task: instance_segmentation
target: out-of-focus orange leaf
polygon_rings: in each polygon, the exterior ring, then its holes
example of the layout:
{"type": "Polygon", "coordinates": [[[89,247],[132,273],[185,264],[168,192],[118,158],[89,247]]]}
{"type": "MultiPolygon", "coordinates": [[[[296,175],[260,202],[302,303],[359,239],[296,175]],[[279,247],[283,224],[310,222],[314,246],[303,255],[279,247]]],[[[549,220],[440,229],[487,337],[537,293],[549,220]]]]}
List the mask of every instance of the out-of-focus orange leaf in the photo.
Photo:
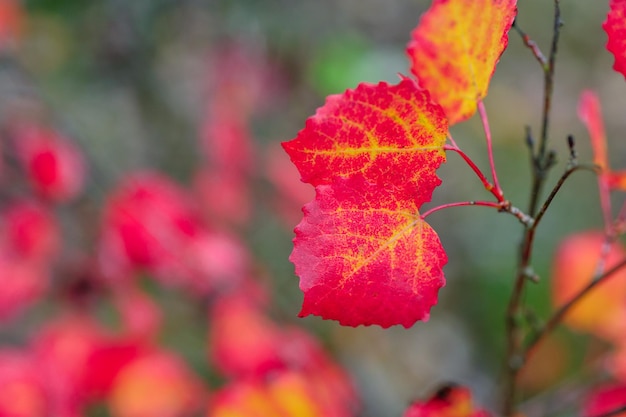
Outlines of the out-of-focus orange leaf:
{"type": "Polygon", "coordinates": [[[312,381],[305,373],[292,370],[285,370],[274,375],[266,380],[256,379],[240,379],[223,388],[215,395],[207,415],[209,417],[350,417],[356,414],[349,404],[343,403],[341,398],[336,398],[330,401],[320,396],[319,384],[325,381],[312,381]]]}
{"type": "Polygon", "coordinates": [[[420,85],[429,91],[433,97],[444,109],[451,125],[464,120],[475,114],[478,101],[486,97],[490,80],[500,56],[508,44],[508,33],[517,12],[516,0],[435,0],[428,11],[422,16],[418,26],[414,30],[407,50],[411,63],[411,71],[418,79],[420,85]]]}
{"type": "Polygon", "coordinates": [[[610,10],[604,23],[603,27],[608,36],[608,41],[606,47],[614,56],[615,60],[613,69],[626,77],[626,1],[622,0],[611,0],[609,4],[610,10]]]}
{"type": "MultiPolygon", "coordinates": [[[[613,340],[622,338],[626,329],[626,269],[622,268],[576,303],[564,318],[564,323],[575,329],[613,340]]],[[[591,281],[597,272],[603,247],[606,243],[605,238],[601,232],[589,231],[569,236],[561,242],[555,254],[552,273],[552,297],[554,305],[558,307],[567,302],[591,281]]],[[[626,252],[620,243],[615,242],[609,246],[603,264],[603,270],[607,270],[626,258],[626,252]]]]}
{"type": "Polygon", "coordinates": [[[447,122],[441,108],[431,102],[427,92],[418,88],[414,81],[405,78],[397,85],[391,86],[385,83],[374,85],[363,84],[340,95],[330,96],[295,139],[282,144],[301,174],[303,181],[316,186],[316,199],[304,207],[305,217],[297,227],[291,260],[295,265],[305,297],[301,315],[315,314],[350,326],[377,324],[384,327],[399,324],[409,327],[417,320],[428,318],[430,308],[435,304],[438,290],[444,283],[442,268],[447,259],[436,234],[419,215],[419,206],[430,200],[433,190],[441,182],[434,172],[446,158],[443,149],[447,131],[447,122]]]}
{"type": "Polygon", "coordinates": [[[518,378],[518,382],[521,388],[528,393],[537,393],[554,385],[566,372],[570,363],[570,347],[557,335],[551,335],[539,343],[532,351],[525,366],[521,369],[518,378]]]}
{"type": "Polygon", "coordinates": [[[138,357],[123,367],[113,382],[108,402],[112,417],[185,417],[197,413],[204,402],[204,391],[200,382],[191,372],[180,358],[170,353],[164,352],[156,352],[138,357]]]}
{"type": "Polygon", "coordinates": [[[426,401],[417,401],[411,404],[409,408],[404,413],[403,417],[488,417],[491,415],[485,410],[477,408],[473,405],[471,393],[467,388],[459,386],[443,386],[426,401]]]}

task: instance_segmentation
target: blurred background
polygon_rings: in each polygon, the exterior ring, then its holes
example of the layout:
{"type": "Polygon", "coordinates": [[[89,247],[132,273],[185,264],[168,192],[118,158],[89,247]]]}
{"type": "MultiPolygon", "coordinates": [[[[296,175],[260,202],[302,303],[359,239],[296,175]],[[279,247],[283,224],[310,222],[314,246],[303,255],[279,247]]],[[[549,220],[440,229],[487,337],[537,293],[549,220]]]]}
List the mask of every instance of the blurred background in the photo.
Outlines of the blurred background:
{"type": "MultiPolygon", "coordinates": [[[[92,0],[31,0],[20,3],[19,13],[0,9],[0,118],[5,130],[17,120],[34,120],[53,127],[76,144],[85,157],[85,186],[80,196],[54,209],[63,223],[61,258],[74,259],[76,253],[98,251],[102,209],[115,185],[137,171],[161,171],[187,189],[213,228],[237,235],[249,251],[255,270],[271,290],[270,315],[278,322],[309,328],[354,378],[364,403],[362,416],[399,416],[410,401],[450,381],[471,386],[479,403],[493,407],[497,399],[504,339],[504,312],[514,276],[522,228],[515,219],[486,208],[455,208],[435,213],[428,219],[440,236],[450,260],[445,269],[447,281],[429,321],[409,329],[347,328],[312,317],[297,319],[302,299],[289,257],[293,228],[301,218],[300,206],[314,195],[279,149],[279,142],[292,139],[329,94],[338,94],[363,82],[394,81],[409,72],[405,49],[410,33],[431,2],[419,0],[328,0],[310,1],[264,0],[92,0]]],[[[594,88],[601,98],[609,139],[611,165],[625,167],[626,85],[622,76],[611,71],[612,57],[604,48],[607,39],[601,27],[608,8],[608,1],[562,1],[563,30],[559,47],[550,140],[559,157],[548,183],[553,184],[564,169],[568,156],[566,136],[573,133],[581,162],[592,160],[587,134],[575,113],[582,89],[594,88]]],[[[513,31],[485,101],[494,137],[496,167],[506,197],[523,210],[527,207],[530,180],[529,157],[524,141],[525,125],[539,133],[543,83],[541,68],[513,31]]],[[[583,172],[573,176],[562,190],[538,232],[533,266],[541,279],[525,296],[539,319],[551,311],[549,285],[551,258],[560,239],[576,231],[602,227],[595,177],[583,172]]],[[[529,397],[549,386],[568,387],[584,386],[584,370],[602,347],[580,335],[560,330],[546,342],[522,380],[529,397]]],[[[205,318],[168,290],[150,288],[165,314],[160,343],[182,353],[199,373],[210,374],[203,363],[205,318]]],[[[443,182],[428,207],[449,202],[491,198],[461,159],[452,154],[439,172],[443,182]]],[[[55,296],[45,295],[0,326],[0,342],[19,346],[55,309],[55,296]]],[[[552,33],[552,0],[524,0],[520,2],[517,23],[547,53],[552,33]]],[[[481,123],[476,117],[451,129],[456,142],[487,172],[488,166],[481,123]]],[[[18,179],[12,147],[5,145],[0,194],[5,202],[28,186],[18,179]]],[[[54,267],[51,288],[67,288],[67,269],[54,267]]],[[[107,309],[98,310],[106,321],[107,309]]]]}

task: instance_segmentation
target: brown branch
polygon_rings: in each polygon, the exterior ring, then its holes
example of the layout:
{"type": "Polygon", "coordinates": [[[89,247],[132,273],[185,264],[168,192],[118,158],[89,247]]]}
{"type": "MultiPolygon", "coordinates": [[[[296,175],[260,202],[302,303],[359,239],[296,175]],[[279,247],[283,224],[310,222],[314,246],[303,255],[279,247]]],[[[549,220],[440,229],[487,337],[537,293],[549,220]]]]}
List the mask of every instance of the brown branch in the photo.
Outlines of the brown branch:
{"type": "MultiPolygon", "coordinates": [[[[521,325],[522,299],[526,283],[532,270],[531,257],[535,234],[539,222],[535,221],[532,225],[526,227],[523,236],[519,251],[518,266],[513,288],[506,311],[505,323],[506,329],[506,359],[502,398],[502,414],[507,417],[514,415],[517,392],[517,376],[525,361],[523,346],[524,333],[521,325]]],[[[562,24],[560,13],[559,0],[554,0],[554,14],[553,37],[547,66],[544,65],[544,93],[541,132],[537,152],[531,146],[532,156],[532,169],[533,179],[529,202],[528,213],[532,218],[541,213],[541,219],[561,185],[557,185],[557,190],[550,194],[549,198],[539,210],[539,199],[549,170],[555,163],[554,153],[547,151],[548,134],[554,84],[554,77],[556,57],[560,31],[562,24]]]]}

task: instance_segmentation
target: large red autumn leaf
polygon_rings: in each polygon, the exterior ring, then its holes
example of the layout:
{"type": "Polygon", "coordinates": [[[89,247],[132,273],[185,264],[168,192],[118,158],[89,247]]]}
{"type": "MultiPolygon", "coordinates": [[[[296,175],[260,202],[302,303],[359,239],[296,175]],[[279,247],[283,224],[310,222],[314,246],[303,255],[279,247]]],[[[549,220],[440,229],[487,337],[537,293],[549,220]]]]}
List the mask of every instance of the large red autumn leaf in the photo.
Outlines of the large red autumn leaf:
{"type": "Polygon", "coordinates": [[[383,82],[377,85],[362,84],[354,90],[347,90],[344,94],[329,96],[324,106],[318,109],[315,115],[307,120],[305,127],[294,140],[284,143],[283,146],[300,172],[302,181],[314,185],[329,184],[339,177],[363,178],[367,182],[378,185],[382,194],[404,192],[413,195],[419,205],[430,200],[432,191],[441,183],[434,171],[445,159],[443,148],[447,131],[447,123],[440,107],[431,103],[427,92],[418,88],[413,80],[404,79],[397,85],[389,85],[383,82]]]}
{"type": "Polygon", "coordinates": [[[430,200],[433,190],[440,182],[435,171],[445,159],[443,148],[448,125],[441,107],[431,103],[427,92],[418,88],[413,80],[405,79],[393,87],[383,82],[375,86],[364,84],[339,96],[331,96],[295,139],[283,145],[300,172],[303,180],[316,186],[316,199],[304,207],[304,220],[297,226],[291,259],[301,280],[299,285],[305,294],[301,316],[313,314],[351,326],[377,324],[383,327],[400,324],[408,328],[418,320],[427,319],[431,307],[436,303],[437,291],[444,283],[442,268],[447,259],[436,234],[420,216],[418,211],[422,203],[430,200]]]}
{"type": "Polygon", "coordinates": [[[608,36],[608,41],[606,47],[614,56],[615,60],[613,69],[626,77],[626,0],[610,0],[610,9],[603,27],[608,36]]]}
{"type": "Polygon", "coordinates": [[[407,50],[411,64],[411,71],[418,78],[420,85],[430,91],[433,97],[444,109],[451,125],[464,120],[475,114],[477,102],[487,95],[488,85],[497,63],[508,42],[508,33],[517,12],[516,0],[434,0],[430,8],[422,17],[419,24],[414,30],[407,50]]]}
{"type": "Polygon", "coordinates": [[[419,217],[416,204],[409,199],[377,201],[376,188],[365,191],[361,185],[340,182],[334,185],[323,185],[316,187],[317,195],[315,200],[304,207],[305,217],[297,227],[293,253],[290,259],[296,266],[296,274],[301,278],[300,287],[305,293],[301,316],[312,314],[338,320],[341,324],[350,326],[376,324],[386,327],[399,323],[408,328],[418,320],[427,319],[431,307],[436,303],[438,290],[444,283],[442,268],[448,259],[434,230],[419,217]]]}

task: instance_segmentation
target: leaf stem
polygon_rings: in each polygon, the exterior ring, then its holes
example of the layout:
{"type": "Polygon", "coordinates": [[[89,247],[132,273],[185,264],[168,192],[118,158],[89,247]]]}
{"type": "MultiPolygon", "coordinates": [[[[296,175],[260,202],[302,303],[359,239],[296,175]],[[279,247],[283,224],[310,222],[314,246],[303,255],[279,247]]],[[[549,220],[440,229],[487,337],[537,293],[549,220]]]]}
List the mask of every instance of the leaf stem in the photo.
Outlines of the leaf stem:
{"type": "Polygon", "coordinates": [[[468,155],[463,152],[458,146],[450,145],[444,145],[443,149],[447,151],[451,151],[455,152],[461,156],[462,158],[474,172],[482,183],[485,189],[491,193],[496,199],[499,203],[503,203],[505,200],[501,189],[497,188],[488,180],[484,174],[468,155]]]}
{"type": "Polygon", "coordinates": [[[490,129],[488,118],[484,105],[484,101],[479,100],[477,104],[478,111],[483,127],[485,135],[487,147],[488,157],[492,175],[493,185],[495,190],[498,195],[502,196],[503,192],[499,184],[495,167],[494,155],[493,154],[492,135],[490,129]]]}
{"type": "Polygon", "coordinates": [[[465,206],[482,206],[496,208],[500,210],[502,206],[501,203],[488,201],[463,201],[461,202],[449,203],[434,207],[430,209],[421,215],[421,219],[424,219],[430,215],[440,210],[454,207],[465,206]]]}
{"type": "Polygon", "coordinates": [[[560,190],[569,176],[575,172],[578,171],[586,170],[598,173],[599,171],[599,167],[595,165],[583,165],[575,164],[569,166],[559,179],[557,183],[552,190],[537,213],[535,217],[535,222],[536,224],[540,222],[553,200],[560,190]]]}

